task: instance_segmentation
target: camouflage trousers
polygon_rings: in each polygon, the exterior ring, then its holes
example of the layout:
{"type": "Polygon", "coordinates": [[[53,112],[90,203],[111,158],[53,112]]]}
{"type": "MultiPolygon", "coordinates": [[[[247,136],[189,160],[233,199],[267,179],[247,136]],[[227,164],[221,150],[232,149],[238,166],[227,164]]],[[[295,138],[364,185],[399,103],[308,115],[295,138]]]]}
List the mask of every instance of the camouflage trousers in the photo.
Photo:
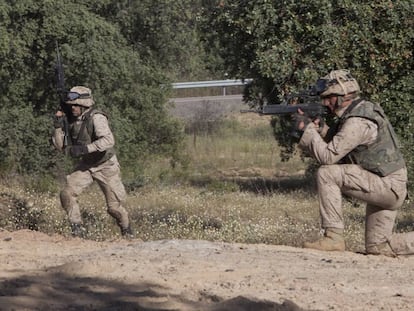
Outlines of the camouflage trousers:
{"type": "Polygon", "coordinates": [[[398,209],[402,206],[407,194],[406,182],[407,178],[407,174],[406,169],[402,169],[385,177],[381,177],[366,170],[357,165],[346,164],[342,165],[324,165],[320,167],[317,173],[317,180],[320,210],[323,228],[335,228],[344,229],[344,223],[342,205],[342,194],[358,199],[367,203],[365,221],[365,245],[366,249],[387,241],[396,254],[414,254],[414,232],[397,234],[393,233],[393,229],[398,209]]]}
{"type": "Polygon", "coordinates": [[[127,211],[122,205],[126,198],[126,192],[121,180],[120,171],[120,167],[116,156],[95,167],[88,167],[81,162],[71,174],[66,177],[66,185],[60,194],[60,198],[62,206],[68,214],[69,220],[72,224],[82,224],[81,214],[77,198],[86,188],[96,181],[103,192],[106,200],[107,211],[116,221],[120,228],[128,228],[129,224],[129,219],[127,211]]]}

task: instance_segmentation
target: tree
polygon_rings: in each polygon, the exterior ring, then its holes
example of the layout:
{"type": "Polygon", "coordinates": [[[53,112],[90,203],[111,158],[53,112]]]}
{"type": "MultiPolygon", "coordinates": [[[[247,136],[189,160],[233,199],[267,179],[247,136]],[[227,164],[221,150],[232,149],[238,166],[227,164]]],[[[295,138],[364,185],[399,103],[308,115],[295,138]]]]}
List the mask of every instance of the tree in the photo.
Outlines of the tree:
{"type": "Polygon", "coordinates": [[[75,85],[88,85],[92,90],[98,106],[109,112],[117,141],[121,162],[132,171],[139,169],[140,165],[137,160],[156,154],[176,159],[182,137],[182,132],[176,122],[170,120],[164,106],[168,96],[168,82],[168,78],[161,69],[156,67],[136,50],[122,34],[118,25],[113,23],[96,13],[110,2],[92,1],[18,1],[7,0],[0,3],[0,81],[0,103],[2,108],[0,116],[4,133],[7,131],[14,134],[0,139],[0,151],[3,161],[3,171],[20,173],[43,172],[54,166],[58,160],[49,144],[51,118],[57,107],[57,97],[53,82],[53,69],[55,62],[55,48],[58,41],[64,62],[67,87],[75,85]]]}
{"type": "MultiPolygon", "coordinates": [[[[414,35],[413,0],[389,1],[317,0],[295,1],[262,0],[256,1],[238,0],[240,1],[205,1],[210,4],[203,13],[204,39],[208,47],[212,47],[223,59],[226,70],[234,77],[253,78],[255,82],[246,90],[246,100],[253,105],[262,105],[266,103],[280,103],[287,93],[305,88],[318,78],[333,69],[348,68],[358,80],[365,97],[381,103],[401,139],[411,178],[414,177],[414,163],[412,159],[414,154],[413,139],[414,116],[411,112],[414,93],[412,45],[414,35]]],[[[291,152],[291,144],[284,142],[286,130],[276,121],[276,136],[287,152],[291,152]]]]}
{"type": "Polygon", "coordinates": [[[200,1],[188,0],[179,1],[167,0],[154,1],[148,0],[142,1],[108,1],[95,9],[96,13],[104,17],[113,24],[118,26],[121,33],[132,48],[140,54],[142,59],[163,71],[171,80],[176,81],[199,79],[206,79],[210,73],[205,70],[205,56],[196,27],[197,14],[201,9],[200,1]]]}

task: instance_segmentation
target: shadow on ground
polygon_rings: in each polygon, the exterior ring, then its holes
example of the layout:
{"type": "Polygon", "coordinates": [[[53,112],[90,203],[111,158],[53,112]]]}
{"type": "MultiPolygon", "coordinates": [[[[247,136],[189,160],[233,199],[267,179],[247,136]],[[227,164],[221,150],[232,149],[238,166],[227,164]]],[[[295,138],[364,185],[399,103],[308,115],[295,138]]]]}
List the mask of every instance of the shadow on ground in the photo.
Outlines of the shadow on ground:
{"type": "Polygon", "coordinates": [[[243,191],[266,195],[276,192],[281,193],[290,193],[300,191],[308,193],[316,193],[316,187],[313,178],[311,178],[300,176],[292,176],[294,177],[272,178],[257,177],[227,178],[217,178],[219,179],[209,178],[195,179],[191,180],[191,185],[198,187],[208,187],[208,186],[218,182],[229,183],[233,183],[237,185],[240,191],[243,191]]]}
{"type": "Polygon", "coordinates": [[[272,179],[262,178],[255,178],[235,180],[235,181],[239,186],[241,191],[247,191],[260,194],[265,194],[275,192],[287,193],[301,191],[313,193],[315,189],[312,183],[314,181],[310,178],[298,177],[291,177],[287,178],[272,179]]]}
{"type": "Polygon", "coordinates": [[[303,310],[294,303],[288,300],[280,304],[269,301],[258,300],[241,296],[226,300],[216,296],[200,295],[194,302],[184,297],[171,294],[168,289],[156,284],[145,283],[131,284],[96,278],[76,277],[63,273],[55,273],[47,272],[40,275],[28,275],[0,281],[0,310],[4,311],[13,310],[41,310],[45,311],[74,310],[88,311],[93,310],[104,310],[109,311],[121,310],[125,311],[134,310],[146,311],[179,310],[237,311],[258,310],[266,311],[270,310],[285,311],[299,311],[303,310]]]}

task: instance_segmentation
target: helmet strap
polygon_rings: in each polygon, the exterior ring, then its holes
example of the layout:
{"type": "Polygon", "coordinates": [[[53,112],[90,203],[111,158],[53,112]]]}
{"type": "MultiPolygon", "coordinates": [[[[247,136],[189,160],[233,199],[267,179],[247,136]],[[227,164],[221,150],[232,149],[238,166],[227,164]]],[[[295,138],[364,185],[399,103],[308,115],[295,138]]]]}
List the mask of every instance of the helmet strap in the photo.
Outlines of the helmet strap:
{"type": "Polygon", "coordinates": [[[357,98],[358,96],[358,92],[354,92],[356,93],[353,93],[345,95],[337,95],[337,102],[335,104],[335,110],[343,108],[342,106],[344,102],[351,100],[353,100],[357,98]]]}
{"type": "Polygon", "coordinates": [[[81,110],[81,115],[83,115],[84,114],[87,109],[88,111],[88,108],[83,106],[80,106],[81,110]]]}
{"type": "Polygon", "coordinates": [[[335,110],[343,108],[342,107],[342,105],[344,101],[345,101],[344,96],[340,95],[337,95],[337,100],[335,104],[335,110]]]}

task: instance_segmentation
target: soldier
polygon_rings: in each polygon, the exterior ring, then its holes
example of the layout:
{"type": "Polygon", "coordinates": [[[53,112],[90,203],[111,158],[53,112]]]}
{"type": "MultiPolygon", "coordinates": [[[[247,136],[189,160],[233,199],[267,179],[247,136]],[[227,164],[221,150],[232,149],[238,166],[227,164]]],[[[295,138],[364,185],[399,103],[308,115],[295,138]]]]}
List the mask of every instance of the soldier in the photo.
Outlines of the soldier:
{"type": "Polygon", "coordinates": [[[121,180],[119,164],[114,149],[114,137],[109,126],[107,116],[99,110],[93,107],[94,102],[90,88],[82,86],[74,86],[67,94],[65,105],[69,105],[71,114],[69,119],[68,134],[72,144],[65,147],[65,130],[63,124],[64,113],[60,110],[56,113],[54,125],[55,129],[52,141],[57,149],[66,153],[79,160],[73,172],[66,177],[66,184],[60,195],[61,204],[68,214],[73,236],[83,236],[84,230],[77,198],[95,179],[105,196],[108,212],[116,221],[121,231],[122,236],[132,237],[128,214],[122,204],[126,198],[126,192],[121,180]]]}
{"type": "Polygon", "coordinates": [[[360,86],[347,70],[336,70],[319,80],[316,85],[324,106],[339,119],[336,127],[329,129],[326,125],[319,127],[319,120],[310,121],[302,112],[296,125],[298,130],[303,131],[299,146],[310,153],[321,165],[317,172],[317,181],[321,220],[324,236],[316,242],[305,242],[303,247],[327,251],[345,251],[343,212],[342,207],[342,194],[361,200],[366,202],[365,248],[367,254],[392,256],[414,254],[414,232],[396,234],[392,232],[398,209],[402,206],[407,194],[407,171],[405,162],[399,148],[396,135],[382,108],[378,104],[359,98],[360,86]]]}

